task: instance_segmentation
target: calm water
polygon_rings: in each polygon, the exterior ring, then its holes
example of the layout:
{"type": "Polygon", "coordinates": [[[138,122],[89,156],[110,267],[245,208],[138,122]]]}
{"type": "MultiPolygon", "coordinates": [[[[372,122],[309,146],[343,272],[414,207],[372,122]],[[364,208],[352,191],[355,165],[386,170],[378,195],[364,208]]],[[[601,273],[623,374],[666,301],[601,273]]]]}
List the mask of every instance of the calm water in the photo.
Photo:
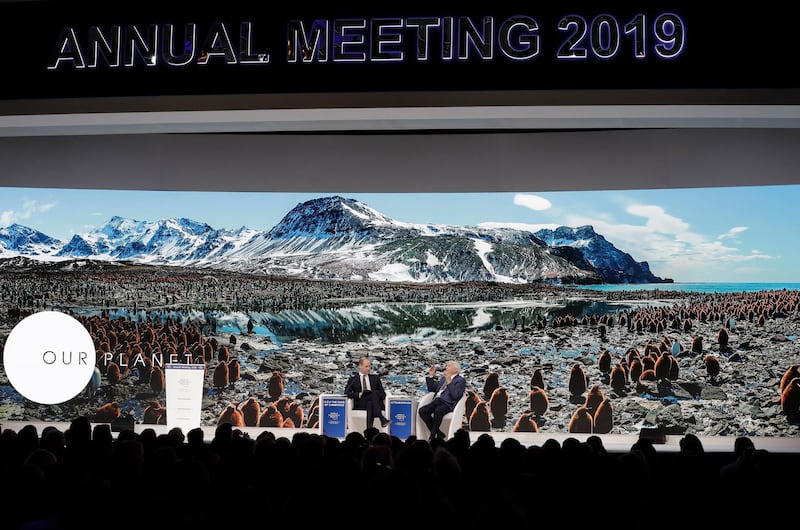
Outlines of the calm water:
{"type": "Polygon", "coordinates": [[[688,283],[656,284],[611,284],[588,286],[572,286],[578,288],[609,292],[626,291],[658,290],[665,291],[678,291],[710,293],[753,292],[765,290],[800,290],[800,283],[729,283],[699,282],[695,283],[687,282],[688,283]]]}
{"type": "MultiPolygon", "coordinates": [[[[532,305],[507,306],[492,304],[461,305],[454,307],[447,304],[374,303],[329,309],[301,310],[285,310],[278,312],[229,312],[217,311],[195,312],[157,312],[147,315],[142,311],[132,314],[124,309],[112,310],[110,318],[127,318],[139,321],[149,318],[163,321],[168,317],[178,321],[188,320],[208,324],[213,320],[216,334],[239,334],[251,324],[253,334],[268,336],[273,345],[278,346],[296,339],[318,339],[326,343],[336,343],[350,341],[367,341],[371,337],[382,337],[396,341],[424,341],[443,336],[459,336],[501,326],[506,329],[514,329],[542,320],[549,322],[559,316],[571,315],[579,319],[590,314],[600,315],[630,308],[625,303],[593,300],[564,300],[547,307],[532,305]]],[[[581,286],[579,288],[605,292],[638,291],[678,291],[706,293],[751,292],[765,290],[800,290],[800,283],[676,283],[672,284],[642,284],[581,286]]],[[[78,314],[99,314],[99,308],[75,308],[78,314]]]]}

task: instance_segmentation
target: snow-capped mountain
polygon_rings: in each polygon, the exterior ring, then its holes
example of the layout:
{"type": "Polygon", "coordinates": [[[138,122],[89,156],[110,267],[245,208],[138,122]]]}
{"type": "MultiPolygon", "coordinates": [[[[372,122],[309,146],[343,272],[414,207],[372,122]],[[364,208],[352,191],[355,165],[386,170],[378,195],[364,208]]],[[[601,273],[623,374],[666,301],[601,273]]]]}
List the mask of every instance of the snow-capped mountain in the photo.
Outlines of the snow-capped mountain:
{"type": "Polygon", "coordinates": [[[272,230],[261,232],[243,227],[237,230],[216,229],[204,223],[185,218],[142,221],[116,217],[92,232],[74,236],[65,244],[27,228],[15,225],[0,232],[0,250],[3,257],[23,255],[31,257],[53,256],[59,259],[88,259],[211,268],[243,272],[290,275],[312,278],[352,279],[421,282],[490,281],[521,283],[538,281],[580,283],[655,281],[646,263],[640,265],[588,227],[532,233],[524,230],[405,223],[390,218],[358,201],[337,196],[328,196],[297,204],[272,230]],[[38,243],[21,243],[29,239],[38,243]]]}
{"type": "Polygon", "coordinates": [[[0,257],[12,257],[20,255],[37,256],[41,257],[54,255],[61,248],[62,244],[59,240],[50,237],[43,233],[28,227],[16,223],[0,229],[0,257]]]}
{"type": "Polygon", "coordinates": [[[136,221],[115,216],[102,226],[89,234],[74,235],[68,243],[63,246],[57,255],[66,258],[86,258],[126,260],[156,264],[187,264],[192,265],[213,264],[216,256],[222,259],[223,254],[234,249],[240,243],[256,234],[256,231],[243,228],[236,231],[214,229],[207,224],[184,218],[177,219],[173,218],[152,222],[136,221]]]}
{"type": "Polygon", "coordinates": [[[592,226],[585,225],[577,228],[562,226],[554,230],[544,229],[538,231],[534,234],[552,248],[551,252],[566,258],[584,269],[597,271],[603,279],[603,283],[615,284],[620,283],[659,283],[665,281],[652,274],[646,261],[640,262],[635,261],[631,255],[623,252],[618,249],[601,235],[596,233],[592,226]],[[575,255],[574,250],[580,251],[575,258],[585,260],[586,264],[578,263],[575,259],[571,259],[569,255],[575,255]]]}

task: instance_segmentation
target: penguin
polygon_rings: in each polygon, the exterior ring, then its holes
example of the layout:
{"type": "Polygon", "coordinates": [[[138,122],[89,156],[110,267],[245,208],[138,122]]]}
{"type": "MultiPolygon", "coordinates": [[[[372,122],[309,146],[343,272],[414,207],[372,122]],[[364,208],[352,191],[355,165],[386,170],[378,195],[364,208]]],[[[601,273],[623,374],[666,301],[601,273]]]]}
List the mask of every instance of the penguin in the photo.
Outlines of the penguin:
{"type": "Polygon", "coordinates": [[[506,416],[508,412],[509,393],[506,387],[500,386],[493,391],[489,401],[489,406],[492,416],[492,426],[498,428],[503,428],[506,424],[506,416]]]}
{"type": "Polygon", "coordinates": [[[512,432],[538,432],[538,426],[531,413],[522,413],[512,428],[512,432]]]}
{"type": "Polygon", "coordinates": [[[293,400],[292,396],[284,395],[273,402],[276,408],[281,415],[284,419],[288,414],[289,408],[293,400]]]}
{"type": "Polygon", "coordinates": [[[499,379],[499,372],[490,372],[486,377],[483,387],[483,399],[488,402],[491,398],[493,392],[500,386],[499,379]]]}
{"type": "Polygon", "coordinates": [[[669,380],[674,381],[679,378],[680,368],[680,364],[678,358],[670,355],[670,365],[668,377],[669,380]]]}
{"type": "Polygon", "coordinates": [[[269,403],[263,410],[258,422],[258,427],[280,427],[283,423],[283,418],[274,403],[269,403]]]}
{"type": "Polygon", "coordinates": [[[483,401],[476,391],[472,389],[468,389],[466,392],[467,396],[465,403],[465,417],[468,418],[470,417],[475,407],[479,402],[483,401]]]}
{"type": "Polygon", "coordinates": [[[530,383],[531,389],[538,387],[542,389],[546,389],[546,388],[543,376],[543,372],[541,368],[536,368],[532,374],[530,383]]]}
{"type": "Polygon", "coordinates": [[[599,384],[594,384],[587,393],[585,403],[584,405],[588,410],[590,414],[594,415],[596,409],[603,400],[604,396],[599,384]]]}
{"type": "Polygon", "coordinates": [[[793,378],[800,377],[800,364],[792,364],[784,373],[780,381],[779,388],[781,394],[785,388],[793,378]]]}
{"type": "Polygon", "coordinates": [[[114,401],[97,407],[95,415],[95,422],[102,423],[109,423],[121,416],[120,402],[114,401]]]}
{"type": "Polygon", "coordinates": [[[636,359],[640,359],[641,355],[637,348],[633,347],[630,347],[626,352],[625,357],[628,363],[628,365],[631,365],[633,360],[636,359]]]}
{"type": "Polygon", "coordinates": [[[295,426],[300,427],[303,425],[304,417],[304,412],[302,407],[300,403],[295,400],[290,403],[288,410],[288,416],[292,421],[295,426]]]}
{"type": "Polygon", "coordinates": [[[639,381],[642,374],[644,370],[644,368],[639,358],[634,358],[630,365],[629,374],[631,381],[635,383],[639,381]]]}
{"type": "Polygon", "coordinates": [[[166,385],[165,376],[164,372],[162,368],[158,366],[153,366],[151,373],[150,382],[149,384],[154,393],[157,395],[164,391],[166,385]]]}
{"type": "Polygon", "coordinates": [[[152,360],[148,357],[143,357],[141,362],[137,368],[138,377],[135,384],[140,385],[149,385],[151,378],[152,374],[153,366],[152,360]]]}
{"type": "Polygon", "coordinates": [[[219,361],[216,366],[213,375],[213,388],[224,388],[228,386],[229,382],[229,368],[227,363],[223,361],[219,361]]]}
{"type": "Polygon", "coordinates": [[[794,423],[800,420],[800,377],[795,377],[786,384],[781,394],[781,409],[786,415],[788,421],[794,423]]]}
{"type": "Polygon", "coordinates": [[[587,388],[588,382],[584,370],[580,364],[576,363],[571,367],[568,385],[569,393],[573,396],[579,396],[583,395],[587,388]]]}
{"type": "Polygon", "coordinates": [[[595,411],[593,418],[593,433],[604,434],[610,433],[613,427],[613,408],[609,398],[604,398],[595,411]]]}
{"type": "Polygon", "coordinates": [[[617,391],[624,389],[627,385],[627,374],[625,370],[622,366],[618,365],[611,370],[610,380],[609,383],[612,388],[617,391]]]}
{"type": "Polygon", "coordinates": [[[609,351],[604,349],[598,357],[598,368],[601,373],[605,374],[610,373],[611,369],[612,357],[609,351]]]}
{"type": "Polygon", "coordinates": [[[729,335],[728,331],[725,327],[721,327],[718,332],[717,336],[717,340],[719,345],[720,351],[725,351],[728,349],[729,339],[729,335]]]}
{"type": "Polygon", "coordinates": [[[109,361],[106,370],[106,377],[109,384],[113,386],[121,382],[122,377],[120,369],[118,365],[113,361],[109,361]]]}
{"type": "Polygon", "coordinates": [[[530,408],[531,414],[534,418],[541,418],[547,410],[549,406],[549,399],[546,391],[542,388],[535,386],[529,393],[530,408]]]}
{"type": "Polygon", "coordinates": [[[244,427],[245,425],[243,414],[238,408],[236,403],[230,403],[219,416],[217,424],[220,425],[224,423],[227,423],[234,427],[244,427]]]}
{"type": "Polygon", "coordinates": [[[231,357],[229,348],[225,345],[221,345],[218,350],[218,361],[227,363],[231,357]]]}
{"type": "Polygon", "coordinates": [[[251,396],[241,404],[240,409],[243,416],[245,426],[252,427],[257,426],[257,423],[261,414],[261,408],[259,402],[255,397],[251,396]]]}
{"type": "Polygon", "coordinates": [[[487,401],[482,401],[476,405],[476,406],[469,418],[469,422],[468,423],[470,431],[475,432],[487,432],[491,430],[491,424],[490,420],[489,407],[487,401]]]}
{"type": "Polygon", "coordinates": [[[708,375],[711,379],[715,379],[719,374],[721,370],[719,359],[715,356],[709,354],[704,357],[704,364],[708,375]]]}
{"type": "Polygon", "coordinates": [[[593,417],[589,411],[585,406],[580,406],[572,415],[568,425],[568,433],[593,433],[593,417]]]}
{"type": "Polygon", "coordinates": [[[650,368],[651,369],[646,369],[642,371],[640,377],[639,375],[638,381],[658,381],[654,369],[650,368]]]}
{"type": "Polygon", "coordinates": [[[228,361],[228,369],[229,375],[228,377],[229,383],[233,383],[237,381],[241,378],[241,368],[239,360],[236,356],[228,361]]]}
{"type": "Polygon", "coordinates": [[[668,380],[669,378],[671,366],[671,354],[667,351],[662,351],[656,360],[653,367],[655,374],[657,380],[662,382],[668,380]]]}
{"type": "Polygon", "coordinates": [[[166,425],[166,409],[159,401],[150,401],[143,411],[143,418],[142,422],[145,424],[153,424],[166,425]]]}
{"type": "Polygon", "coordinates": [[[268,396],[271,401],[275,401],[281,397],[284,391],[284,378],[281,370],[273,370],[272,374],[268,382],[268,396]]]}

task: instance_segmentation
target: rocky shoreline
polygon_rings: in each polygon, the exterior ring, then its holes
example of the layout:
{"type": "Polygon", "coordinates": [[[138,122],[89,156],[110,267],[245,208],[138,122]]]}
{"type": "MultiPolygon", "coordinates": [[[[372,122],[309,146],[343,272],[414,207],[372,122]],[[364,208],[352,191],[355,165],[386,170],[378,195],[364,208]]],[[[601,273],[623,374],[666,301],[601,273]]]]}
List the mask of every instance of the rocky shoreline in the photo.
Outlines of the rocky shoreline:
{"type": "MultiPolygon", "coordinates": [[[[260,414],[274,404],[268,427],[312,427],[316,418],[316,401],[322,393],[341,393],[361,354],[372,356],[374,371],[382,375],[388,393],[419,397],[424,394],[424,373],[431,364],[441,368],[450,358],[460,361],[472,397],[467,411],[489,410],[489,417],[465,423],[466,429],[508,432],[517,430],[531,432],[531,419],[537,432],[569,432],[574,413],[587,403],[587,395],[601,393],[611,408],[609,434],[637,434],[644,427],[657,427],[670,434],[692,433],[701,436],[800,436],[800,426],[781,409],[780,381],[787,368],[800,362],[796,339],[800,325],[797,292],[784,291],[686,297],[668,296],[660,301],[634,296],[624,302],[636,307],[628,311],[564,321],[537,322],[480,330],[465,330],[461,335],[408,341],[370,337],[367,341],[330,344],[300,338],[277,346],[268,337],[249,332],[231,335],[195,335],[180,345],[207,366],[202,413],[202,425],[216,425],[246,403],[256,403],[260,414]],[[668,350],[676,363],[670,376],[613,384],[610,369],[629,361],[631,348],[640,353],[668,350]],[[532,377],[538,370],[548,399],[545,411],[534,414],[530,393],[532,377]],[[571,389],[571,370],[578,364],[585,374],[585,391],[578,393],[571,389]],[[221,361],[230,367],[233,360],[237,373],[225,382],[216,372],[221,361]],[[506,397],[490,398],[495,386],[502,387],[506,397]],[[705,362],[708,356],[717,360],[718,374],[705,362]],[[719,338],[721,327],[729,335],[724,345],[719,338]],[[703,347],[692,347],[692,341],[699,337],[703,347]],[[632,325],[634,317],[648,324],[632,325]],[[481,400],[488,406],[474,407],[481,400]]],[[[105,404],[118,403],[115,413],[139,423],[163,423],[164,389],[154,388],[135,363],[112,383],[105,367],[100,387],[93,396],[82,395],[58,406],[41,406],[15,397],[1,369],[0,384],[4,397],[0,407],[0,418],[18,421],[66,421],[81,414],[103,421],[98,412],[105,404]]],[[[119,327],[109,320],[93,329],[119,327]]]]}

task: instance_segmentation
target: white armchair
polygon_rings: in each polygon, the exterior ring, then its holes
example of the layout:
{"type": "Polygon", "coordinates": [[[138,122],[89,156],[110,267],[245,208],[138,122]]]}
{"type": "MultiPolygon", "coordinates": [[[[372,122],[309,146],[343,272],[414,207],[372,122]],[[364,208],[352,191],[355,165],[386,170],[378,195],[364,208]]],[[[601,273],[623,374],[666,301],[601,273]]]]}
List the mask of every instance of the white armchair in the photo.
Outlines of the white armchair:
{"type": "MultiPolygon", "coordinates": [[[[465,417],[467,394],[466,392],[457,403],[452,412],[446,414],[443,418],[440,430],[445,434],[446,439],[450,439],[458,429],[462,428],[465,417]]],[[[416,415],[416,435],[418,439],[423,439],[427,440],[430,436],[430,431],[417,413],[416,415]]],[[[434,397],[434,392],[429,392],[420,399],[417,405],[417,411],[423,406],[431,402],[434,397]]]]}
{"type": "MultiPolygon", "coordinates": [[[[367,429],[366,420],[366,410],[358,410],[353,408],[354,402],[353,398],[348,398],[346,402],[346,429],[348,433],[355,431],[363,433],[367,429]]],[[[389,426],[383,427],[380,426],[379,418],[376,417],[373,424],[375,426],[382,432],[389,432],[389,426]]],[[[389,410],[388,395],[384,403],[385,405],[385,411],[387,415],[389,410]]]]}

